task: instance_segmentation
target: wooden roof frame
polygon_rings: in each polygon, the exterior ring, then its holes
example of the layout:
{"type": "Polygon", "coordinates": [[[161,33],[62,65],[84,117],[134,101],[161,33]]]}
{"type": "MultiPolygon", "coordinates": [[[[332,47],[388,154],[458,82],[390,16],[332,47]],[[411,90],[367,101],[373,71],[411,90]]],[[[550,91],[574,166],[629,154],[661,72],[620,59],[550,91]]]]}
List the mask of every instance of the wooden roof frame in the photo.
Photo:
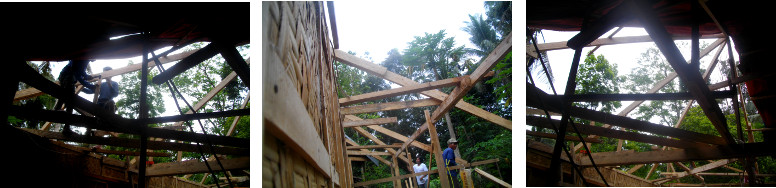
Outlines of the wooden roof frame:
{"type": "MultiPolygon", "coordinates": [[[[711,169],[723,167],[739,172],[740,170],[727,167],[726,164],[736,161],[750,160],[754,157],[772,155],[765,151],[758,151],[765,145],[761,143],[740,143],[728,130],[727,123],[714,97],[731,98],[737,102],[740,92],[730,91],[734,95],[716,96],[710,94],[714,91],[723,87],[729,87],[733,90],[739,89],[734,84],[757,78],[769,77],[773,75],[756,75],[734,76],[725,81],[709,85],[705,84],[714,68],[720,53],[724,47],[719,47],[705,73],[702,76],[697,67],[698,60],[719,46],[728,43],[727,33],[702,36],[696,35],[689,38],[696,43],[701,38],[719,38],[714,43],[701,52],[695,46],[693,57],[686,62],[672,40],[679,39],[687,39],[687,37],[678,37],[670,35],[646,2],[628,1],[619,6],[632,10],[636,14],[630,19],[639,19],[644,25],[650,36],[596,38],[599,34],[586,33],[584,37],[589,39],[577,39],[573,46],[596,46],[654,41],[669,63],[677,71],[657,83],[647,94],[627,95],[602,95],[568,96],[578,101],[582,99],[600,101],[637,100],[618,114],[608,114],[580,108],[563,109],[563,97],[549,95],[528,85],[527,98],[528,106],[559,113],[568,112],[572,116],[605,123],[603,127],[576,124],[583,134],[589,134],[589,138],[595,138],[599,136],[636,141],[664,146],[662,150],[645,152],[625,152],[619,151],[591,154],[597,166],[605,166],[638,164],[627,172],[631,173],[645,164],[718,159],[706,165],[692,169],[686,168],[684,172],[675,172],[671,177],[661,178],[651,182],[656,185],[676,185],[666,183],[676,178],[691,175],[702,180],[704,175],[717,175],[712,173],[701,173],[711,169]],[[691,138],[686,134],[679,135],[680,129],[674,129],[661,133],[654,132],[654,128],[645,131],[690,141],[683,146],[675,145],[669,150],[665,150],[668,143],[677,144],[680,140],[670,140],[658,141],[642,133],[616,134],[619,130],[609,129],[612,125],[629,128],[637,128],[632,125],[647,123],[625,117],[631,111],[643,102],[641,97],[649,97],[653,100],[688,100],[681,96],[648,95],[654,93],[676,77],[680,77],[688,86],[690,99],[684,113],[673,127],[677,128],[694,101],[698,101],[701,108],[722,136],[711,139],[701,137],[691,138]],[[586,40],[593,41],[585,45],[579,42],[586,40]],[[545,104],[538,104],[535,99],[541,99],[545,104]],[[677,146],[685,148],[679,150],[677,146]]],[[[536,44],[541,52],[566,48],[566,42],[553,42],[555,43],[536,44]]],[[[528,115],[528,125],[550,128],[549,123],[538,116],[528,115]]],[[[526,47],[526,55],[536,58],[538,54],[532,43],[526,47]]],[[[585,167],[592,165],[591,160],[582,156],[574,162],[585,167]]],[[[617,24],[590,24],[590,27],[606,27],[617,24]]],[[[702,0],[700,4],[713,19],[715,19],[702,0]]],[[[534,114],[545,114],[534,109],[528,109],[534,114]]],[[[751,125],[746,125],[747,131],[751,133],[751,125]]],[[[757,174],[748,171],[750,178],[757,174]]],[[[685,168],[682,163],[676,163],[680,167],[685,168]]],[[[569,160],[564,156],[559,157],[564,160],[569,160]]],[[[556,124],[561,123],[556,120],[552,120],[556,124]]],[[[580,33],[577,37],[584,36],[580,33]]]]}

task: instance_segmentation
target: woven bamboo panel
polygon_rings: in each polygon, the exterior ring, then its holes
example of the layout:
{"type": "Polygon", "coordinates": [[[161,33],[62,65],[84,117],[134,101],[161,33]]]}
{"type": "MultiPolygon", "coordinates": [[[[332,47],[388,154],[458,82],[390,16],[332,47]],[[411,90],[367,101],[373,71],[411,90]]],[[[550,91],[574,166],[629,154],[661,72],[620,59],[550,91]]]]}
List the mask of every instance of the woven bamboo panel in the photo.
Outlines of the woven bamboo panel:
{"type": "Polygon", "coordinates": [[[324,2],[262,2],[263,12],[262,18],[263,41],[265,48],[270,48],[263,53],[275,53],[280,59],[285,74],[289,75],[300,97],[300,100],[313,123],[314,128],[330,156],[333,172],[338,176],[333,179],[324,177],[302,159],[289,150],[265,145],[263,161],[262,182],[263,187],[328,187],[333,182],[347,188],[351,180],[349,165],[344,154],[344,145],[342,129],[340,125],[339,106],[336,90],[336,74],[333,68],[333,48],[329,36],[328,19],[325,15],[324,2]],[[277,148],[268,150],[265,148],[277,148]]]}
{"type": "Polygon", "coordinates": [[[200,184],[197,182],[190,181],[181,179],[177,177],[153,177],[148,179],[148,187],[151,188],[200,188],[211,187],[200,184]]]}

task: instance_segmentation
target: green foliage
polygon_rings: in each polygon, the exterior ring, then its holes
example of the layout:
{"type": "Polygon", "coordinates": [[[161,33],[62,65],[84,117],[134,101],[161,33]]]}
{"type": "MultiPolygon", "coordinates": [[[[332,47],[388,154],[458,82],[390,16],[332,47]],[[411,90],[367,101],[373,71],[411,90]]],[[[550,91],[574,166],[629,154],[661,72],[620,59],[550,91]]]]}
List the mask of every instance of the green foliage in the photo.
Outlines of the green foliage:
{"type": "Polygon", "coordinates": [[[485,8],[487,9],[486,14],[488,18],[487,22],[495,28],[502,37],[510,33],[511,33],[512,23],[512,1],[485,1],[485,8]]]}
{"type": "MultiPolygon", "coordinates": [[[[402,62],[408,69],[413,69],[425,73],[413,79],[419,82],[425,82],[435,80],[439,80],[459,76],[457,69],[457,64],[462,58],[464,54],[464,46],[454,47],[454,37],[445,38],[446,32],[442,30],[435,34],[425,33],[425,36],[415,36],[415,40],[410,42],[408,48],[404,50],[404,54],[402,62]],[[431,74],[426,74],[429,70],[431,74]]],[[[411,74],[413,71],[409,71],[411,74]]]]}
{"type": "MultiPolygon", "coordinates": [[[[610,94],[619,93],[619,86],[624,80],[624,78],[618,76],[617,65],[615,64],[610,64],[608,60],[605,59],[603,55],[596,56],[590,55],[579,66],[577,77],[577,86],[575,90],[575,94],[610,94]]],[[[608,102],[584,102],[574,103],[578,106],[585,108],[597,110],[604,112],[610,113],[621,106],[620,101],[612,101],[608,102]]]]}
{"type": "Polygon", "coordinates": [[[464,22],[468,25],[462,29],[471,35],[470,41],[475,45],[476,49],[468,48],[465,49],[469,54],[478,56],[485,57],[497,46],[500,41],[493,27],[484,20],[481,15],[469,15],[470,21],[464,22]]]}

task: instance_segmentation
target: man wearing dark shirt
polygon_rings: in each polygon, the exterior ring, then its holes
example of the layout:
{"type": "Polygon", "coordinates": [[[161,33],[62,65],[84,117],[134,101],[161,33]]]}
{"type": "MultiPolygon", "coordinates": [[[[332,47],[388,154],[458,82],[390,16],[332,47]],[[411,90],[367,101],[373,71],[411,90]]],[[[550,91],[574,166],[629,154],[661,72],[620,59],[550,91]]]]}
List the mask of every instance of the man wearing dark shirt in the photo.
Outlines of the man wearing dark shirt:
{"type": "MultiPolygon", "coordinates": [[[[448,168],[453,167],[458,165],[455,161],[455,156],[454,151],[457,147],[457,140],[453,138],[452,138],[448,140],[448,146],[449,147],[444,150],[442,155],[446,166],[448,168]]],[[[453,187],[457,188],[462,187],[461,184],[458,172],[458,170],[449,170],[448,173],[448,177],[446,178],[450,179],[451,183],[452,183],[453,187]]]]}

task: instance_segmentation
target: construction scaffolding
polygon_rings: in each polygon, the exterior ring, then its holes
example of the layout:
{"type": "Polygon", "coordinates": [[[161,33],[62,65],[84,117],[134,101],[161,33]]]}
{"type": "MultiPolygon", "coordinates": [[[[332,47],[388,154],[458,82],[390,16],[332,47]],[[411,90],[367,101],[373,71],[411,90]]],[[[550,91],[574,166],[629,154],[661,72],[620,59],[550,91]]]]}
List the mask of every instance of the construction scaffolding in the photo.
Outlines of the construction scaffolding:
{"type": "MultiPolygon", "coordinates": [[[[768,146],[772,137],[765,135],[765,142],[755,142],[752,132],[765,130],[754,130],[750,121],[742,121],[749,117],[738,109],[744,103],[740,84],[745,83],[764,120],[771,118],[769,104],[755,96],[759,91],[762,95],[772,90],[765,83],[773,83],[768,73],[740,69],[757,65],[763,60],[746,56],[765,45],[752,39],[762,35],[752,35],[755,26],[749,24],[748,20],[760,14],[740,12],[719,14],[725,10],[747,7],[752,8],[758,4],[725,2],[687,1],[606,1],[594,4],[568,2],[562,3],[529,2],[527,23],[529,32],[541,29],[580,31],[577,35],[565,42],[538,43],[534,35],[527,38],[526,55],[531,59],[543,62],[545,52],[553,50],[570,49],[575,51],[564,95],[549,94],[537,87],[529,72],[526,93],[527,110],[526,125],[552,130],[555,134],[527,132],[531,135],[556,140],[555,147],[531,140],[527,141],[528,186],[749,186],[774,184],[761,179],[771,174],[759,174],[755,162],[757,157],[771,156],[775,153],[768,146]],[[577,70],[584,47],[595,47],[588,54],[602,46],[653,41],[675,71],[642,94],[575,94],[577,70]],[[675,124],[668,126],[631,118],[626,116],[646,100],[676,100],[687,101],[687,105],[675,124]],[[721,136],[698,133],[681,128],[683,120],[695,102],[721,136]],[[599,101],[635,101],[616,115],[574,106],[573,102],[595,102],[599,101]],[[727,49],[729,60],[723,60],[719,66],[728,66],[731,73],[725,82],[706,84],[718,63],[723,49],[727,49]],[[600,137],[619,139],[616,151],[588,153],[590,144],[600,137]],[[687,93],[658,93],[659,89],[678,77],[687,88],[687,93]],[[623,140],[652,144],[652,150],[642,152],[624,151],[622,146],[623,140]],[[649,35],[620,37],[613,36],[623,27],[643,27],[649,35]],[[741,176],[739,183],[705,184],[705,178],[711,176],[741,176]],[[691,40],[692,47],[690,60],[685,61],[674,40],[691,40]],[[734,120],[727,120],[716,99],[728,99],[732,101],[734,120]],[[714,51],[710,65],[703,70],[699,65],[700,59],[714,51]],[[690,184],[673,181],[683,177],[694,177],[704,184],[690,184]],[[660,172],[660,178],[651,178],[656,173],[656,168],[660,163],[668,165],[668,172],[660,172]],[[732,45],[734,41],[741,58],[739,66],[734,63],[732,45]],[[702,51],[698,44],[700,39],[717,39],[702,51]],[[631,175],[638,169],[651,166],[645,177],[631,175]],[[599,126],[577,123],[575,119],[584,119],[605,125],[599,126]],[[728,165],[738,160],[745,169],[734,168],[728,165]],[[686,165],[682,162],[703,161],[702,166],[686,165]],[[706,173],[713,169],[724,169],[729,172],[706,173]],[[567,141],[587,141],[572,145],[566,145],[567,141]],[[729,125],[737,130],[735,135],[731,134],[729,125]],[[562,16],[553,15],[560,12],[569,13],[562,16]],[[600,37],[613,30],[608,37],[600,37]],[[625,170],[624,165],[635,165],[625,170]],[[570,137],[569,132],[579,136],[570,137]],[[560,120],[551,118],[560,116],[560,120]],[[723,88],[729,90],[716,91],[723,88]]],[[[771,127],[772,123],[766,122],[766,127],[771,127]]]]}
{"type": "MultiPolygon", "coordinates": [[[[13,49],[7,55],[12,56],[5,69],[3,87],[9,106],[0,111],[0,116],[13,116],[30,121],[47,122],[39,129],[4,126],[4,141],[13,145],[10,149],[20,154],[10,168],[20,172],[6,178],[34,187],[203,187],[220,186],[218,182],[227,182],[233,186],[240,182],[248,181],[248,176],[230,177],[231,173],[248,174],[250,159],[250,139],[233,137],[239,116],[249,116],[248,97],[243,101],[240,109],[211,112],[198,112],[229,83],[238,78],[249,87],[249,59],[244,59],[236,48],[249,43],[247,28],[247,3],[161,3],[152,5],[143,3],[37,4],[4,4],[2,16],[8,16],[5,8],[23,10],[32,8],[41,11],[41,18],[21,18],[8,23],[15,28],[25,28],[23,32],[11,31],[7,36],[26,38],[23,42],[12,42],[13,49]],[[99,92],[95,92],[94,101],[78,97],[81,86],[73,93],[44,77],[28,65],[25,61],[50,61],[115,59],[142,56],[140,63],[91,75],[99,78],[88,81],[92,82],[111,77],[141,71],[139,119],[124,118],[104,109],[96,104],[99,92]],[[157,117],[148,117],[147,89],[148,83],[175,85],[171,79],[217,54],[221,55],[233,71],[194,105],[180,115],[157,117]],[[220,117],[236,117],[225,136],[181,130],[183,122],[220,117]],[[48,110],[12,105],[12,102],[33,98],[42,95],[50,95],[80,114],[67,113],[58,109],[48,110]],[[216,180],[216,185],[206,185],[175,176],[219,172],[227,174],[224,180],[216,180]],[[59,123],[95,130],[95,135],[66,134],[50,131],[52,125],[59,123]],[[205,9],[225,13],[215,17],[183,14],[188,10],[205,9]],[[153,164],[145,162],[152,157],[171,157],[171,151],[178,152],[177,161],[153,164]],[[113,150],[81,147],[66,143],[104,145],[127,148],[131,150],[113,150]],[[211,42],[203,48],[172,54],[171,53],[196,42],[211,42]],[[181,152],[192,152],[200,154],[201,158],[184,161],[181,152]],[[160,69],[160,74],[147,81],[149,71],[154,68],[160,69]],[[171,127],[152,128],[147,125],[177,122],[171,127]],[[28,89],[16,91],[20,82],[32,86],[28,89]],[[170,50],[157,55],[153,52],[172,45],[170,50]],[[107,154],[125,156],[123,160],[106,157],[107,154]],[[139,136],[140,140],[118,136],[123,134],[139,136]],[[40,28],[40,26],[64,29],[59,32],[40,28]],[[152,15],[139,14],[133,10],[156,13],[152,15]],[[161,64],[176,63],[164,70],[161,64]],[[48,176],[42,182],[38,176],[48,176]],[[120,38],[108,38],[114,36],[124,36],[120,38]],[[205,154],[212,156],[206,159],[205,154]]],[[[183,96],[170,87],[171,94],[183,96]]]]}
{"type": "MultiPolygon", "coordinates": [[[[511,51],[511,34],[507,36],[471,75],[425,83],[421,83],[392,72],[381,66],[339,50],[333,2],[281,2],[262,2],[263,62],[263,113],[264,117],[263,182],[263,187],[351,187],[368,186],[377,183],[392,182],[395,187],[412,186],[415,176],[434,173],[445,177],[447,173],[445,168],[423,173],[399,174],[399,161],[412,165],[412,157],[406,151],[410,145],[435,154],[439,166],[445,166],[441,159],[442,155],[434,124],[448,111],[455,107],[510,130],[513,122],[461,100],[474,84],[493,74],[491,69],[511,51]],[[402,86],[397,88],[342,98],[337,98],[336,71],[334,67],[334,60],[402,86]],[[369,119],[361,119],[354,114],[420,107],[438,106],[434,112],[426,111],[426,122],[409,137],[400,134],[379,125],[398,122],[396,117],[369,119]],[[351,162],[367,161],[365,156],[390,166],[393,177],[383,179],[355,182],[351,162]],[[410,93],[419,93],[430,98],[420,100],[347,106],[410,93]],[[360,145],[346,137],[344,129],[352,129],[378,145],[360,145]],[[396,144],[387,144],[362,127],[366,127],[404,142],[396,144]],[[417,140],[427,129],[430,133],[432,144],[424,143],[417,140]],[[438,88],[455,86],[450,94],[441,92],[438,88]],[[325,18],[324,7],[328,9],[329,20],[325,18]],[[371,149],[385,150],[385,152],[371,151],[371,149]],[[389,156],[388,160],[380,156],[389,156]]],[[[454,170],[499,162],[499,158],[462,164],[448,169],[454,170]]],[[[507,186],[511,185],[481,170],[477,172],[498,183],[507,186]]],[[[449,182],[442,180],[442,187],[449,187],[449,182]]],[[[413,171],[411,167],[407,166],[409,172],[413,171]]]]}

